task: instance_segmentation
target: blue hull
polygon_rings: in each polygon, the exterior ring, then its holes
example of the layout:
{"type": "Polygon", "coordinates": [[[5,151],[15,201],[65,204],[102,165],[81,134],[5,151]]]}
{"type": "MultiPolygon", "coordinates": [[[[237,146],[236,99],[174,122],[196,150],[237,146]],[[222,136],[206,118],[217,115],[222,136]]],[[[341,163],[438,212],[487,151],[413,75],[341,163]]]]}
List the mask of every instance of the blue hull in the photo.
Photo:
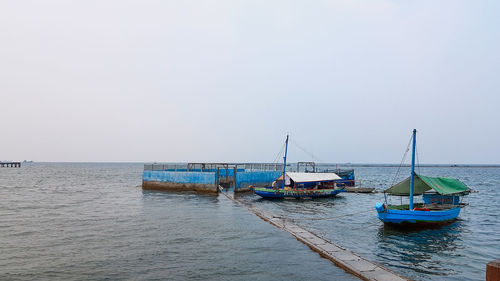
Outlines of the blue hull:
{"type": "Polygon", "coordinates": [[[270,188],[256,188],[254,193],[264,198],[275,199],[293,198],[297,199],[302,198],[319,198],[332,197],[336,195],[341,192],[345,192],[345,189],[338,189],[316,190],[284,190],[280,189],[278,190],[270,188]]]}
{"type": "Polygon", "coordinates": [[[400,210],[387,209],[381,212],[377,210],[378,214],[378,218],[385,223],[396,224],[435,224],[446,223],[451,221],[457,218],[460,212],[460,207],[445,210],[434,211],[400,210]]]}

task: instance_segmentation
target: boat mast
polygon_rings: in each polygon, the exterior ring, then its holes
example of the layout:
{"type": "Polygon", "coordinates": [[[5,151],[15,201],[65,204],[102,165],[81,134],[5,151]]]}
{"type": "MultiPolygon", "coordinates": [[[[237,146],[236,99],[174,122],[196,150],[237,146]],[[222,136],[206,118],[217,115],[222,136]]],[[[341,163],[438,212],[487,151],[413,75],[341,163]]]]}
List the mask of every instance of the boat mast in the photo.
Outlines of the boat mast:
{"type": "Polygon", "coordinates": [[[415,165],[415,161],[416,133],[416,129],[414,129],[413,131],[412,142],[413,140],[412,151],[412,155],[411,172],[410,187],[409,210],[413,210],[413,203],[414,185],[415,165]]]}
{"type": "Polygon", "coordinates": [[[286,188],[285,187],[285,179],[286,165],[287,151],[288,145],[288,141],[289,137],[287,133],[286,142],[285,142],[286,144],[284,158],[284,165],[282,179],[283,179],[282,182],[282,189],[286,188]]]}

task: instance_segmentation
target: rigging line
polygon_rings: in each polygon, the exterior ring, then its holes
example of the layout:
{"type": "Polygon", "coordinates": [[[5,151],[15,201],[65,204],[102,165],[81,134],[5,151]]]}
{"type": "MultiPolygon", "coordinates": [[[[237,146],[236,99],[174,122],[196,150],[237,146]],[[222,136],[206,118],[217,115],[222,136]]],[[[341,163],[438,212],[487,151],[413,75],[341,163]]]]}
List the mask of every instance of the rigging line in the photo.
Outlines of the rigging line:
{"type": "Polygon", "coordinates": [[[280,158],[284,157],[284,152],[286,145],[286,140],[282,145],[280,150],[276,156],[273,163],[277,163],[280,162],[280,158]]]}
{"type": "Polygon", "coordinates": [[[410,139],[405,152],[402,159],[397,171],[390,186],[391,187],[393,186],[398,176],[404,161],[409,151],[409,150],[413,136],[413,134],[411,134],[410,139]]]}
{"type": "Polygon", "coordinates": [[[374,211],[372,209],[368,209],[363,211],[353,213],[336,216],[332,217],[324,218],[289,218],[293,221],[310,220],[331,220],[353,215],[365,213],[374,211]]]}
{"type": "Polygon", "coordinates": [[[281,147],[280,151],[278,153],[274,159],[275,160],[271,163],[277,163],[279,158],[282,154],[285,146],[285,145],[284,143],[281,147]]]}
{"type": "Polygon", "coordinates": [[[278,158],[281,154],[282,149],[280,149],[280,150],[274,158],[274,160],[272,162],[273,164],[276,163],[278,158]]]}
{"type": "MultiPolygon", "coordinates": [[[[308,231],[314,235],[318,236],[318,237],[331,243],[334,244],[326,234],[322,230],[314,228],[312,229],[308,228],[308,226],[301,225],[297,225],[307,231],[308,231]]],[[[354,228],[350,228],[350,230],[366,229],[366,225],[372,225],[379,224],[379,222],[378,221],[374,221],[372,222],[371,222],[364,224],[361,226],[354,228]]]]}
{"type": "Polygon", "coordinates": [[[321,159],[320,159],[317,157],[312,153],[308,151],[300,145],[295,141],[294,140],[290,140],[291,143],[294,144],[294,145],[305,153],[309,155],[313,160],[317,160],[317,162],[326,163],[321,159]]]}
{"type": "Polygon", "coordinates": [[[419,159],[418,149],[418,145],[416,143],[415,145],[416,155],[417,165],[418,173],[421,174],[421,169],[419,159]]]}

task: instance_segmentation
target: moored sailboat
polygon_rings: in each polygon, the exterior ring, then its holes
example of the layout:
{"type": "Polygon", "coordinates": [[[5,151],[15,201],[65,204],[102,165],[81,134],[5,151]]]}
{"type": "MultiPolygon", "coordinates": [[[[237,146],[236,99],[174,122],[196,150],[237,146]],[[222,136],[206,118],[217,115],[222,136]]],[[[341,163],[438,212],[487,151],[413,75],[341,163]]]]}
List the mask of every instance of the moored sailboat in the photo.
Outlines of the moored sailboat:
{"type": "Polygon", "coordinates": [[[285,172],[285,184],[284,188],[281,188],[283,181],[281,176],[269,187],[255,187],[254,189],[256,194],[265,198],[314,198],[331,197],[345,191],[344,187],[337,187],[334,181],[342,179],[339,176],[333,173],[293,173],[285,172]]]}
{"type": "Polygon", "coordinates": [[[266,187],[254,187],[253,189],[256,194],[264,198],[272,198],[276,199],[291,198],[316,198],[331,197],[345,191],[344,186],[337,186],[336,182],[343,179],[334,173],[310,173],[286,172],[286,162],[289,136],[287,135],[285,145],[284,166],[282,175],[271,184],[273,185],[266,187]]]}
{"type": "Polygon", "coordinates": [[[446,223],[454,220],[458,217],[461,208],[468,204],[460,203],[461,196],[467,195],[471,190],[463,183],[457,179],[440,177],[430,177],[421,175],[415,173],[415,158],[416,136],[416,131],[414,128],[412,136],[412,155],[411,172],[410,177],[384,191],[385,199],[385,203],[377,203],[375,207],[377,211],[378,218],[385,223],[399,225],[403,224],[424,225],[432,225],[446,223]],[[387,195],[398,196],[409,196],[409,205],[387,205],[387,195]],[[414,196],[419,196],[423,196],[423,203],[415,204],[413,202],[414,196]]]}

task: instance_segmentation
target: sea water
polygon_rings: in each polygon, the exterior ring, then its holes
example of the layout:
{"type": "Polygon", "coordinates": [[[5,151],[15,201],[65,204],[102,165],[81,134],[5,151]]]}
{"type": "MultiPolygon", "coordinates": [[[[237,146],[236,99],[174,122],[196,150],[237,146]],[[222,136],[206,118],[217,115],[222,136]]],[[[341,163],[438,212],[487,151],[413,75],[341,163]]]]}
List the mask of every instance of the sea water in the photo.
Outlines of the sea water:
{"type": "MultiPolygon", "coordinates": [[[[245,280],[355,280],[355,278],[321,257],[286,233],[261,220],[246,209],[222,196],[145,191],[140,186],[143,166],[138,164],[42,163],[36,163],[30,166],[0,169],[0,280],[245,280]]],[[[263,200],[252,194],[237,197],[247,203],[293,220],[298,224],[373,261],[380,263],[405,276],[418,280],[484,280],[486,263],[500,257],[500,169],[496,168],[422,168],[420,173],[431,176],[449,176],[458,178],[478,192],[467,196],[465,200],[470,206],[463,208],[458,220],[441,228],[427,230],[409,231],[385,227],[377,218],[374,204],[384,200],[383,194],[364,194],[342,193],[335,198],[315,200],[263,200]]],[[[408,171],[403,170],[395,177],[397,168],[379,167],[355,168],[357,178],[362,180],[363,186],[384,189],[392,182],[407,177],[408,171]]]]}
{"type": "Polygon", "coordinates": [[[241,206],[221,195],[198,195],[190,193],[174,193],[143,191],[140,186],[143,164],[106,164],[37,163],[21,168],[0,168],[0,280],[346,280],[356,280],[353,276],[336,267],[286,233],[261,220],[241,206]]]}
{"type": "MultiPolygon", "coordinates": [[[[429,176],[445,176],[457,178],[478,192],[472,193],[462,200],[470,205],[462,209],[458,220],[445,226],[433,229],[408,230],[385,226],[377,217],[375,206],[376,202],[384,202],[384,195],[380,193],[370,194],[340,193],[336,198],[315,200],[287,200],[277,201],[263,200],[251,195],[244,196],[242,200],[294,221],[301,226],[351,250],[370,260],[377,262],[405,276],[418,280],[484,280],[486,265],[489,261],[500,258],[500,168],[427,167],[418,169],[417,172],[429,176]]],[[[401,169],[398,174],[398,168],[382,167],[360,167],[355,169],[356,178],[360,179],[363,187],[374,187],[380,191],[390,187],[390,184],[408,177],[410,173],[408,168],[401,169]]],[[[400,204],[400,197],[390,199],[395,204],[400,204]]]]}

